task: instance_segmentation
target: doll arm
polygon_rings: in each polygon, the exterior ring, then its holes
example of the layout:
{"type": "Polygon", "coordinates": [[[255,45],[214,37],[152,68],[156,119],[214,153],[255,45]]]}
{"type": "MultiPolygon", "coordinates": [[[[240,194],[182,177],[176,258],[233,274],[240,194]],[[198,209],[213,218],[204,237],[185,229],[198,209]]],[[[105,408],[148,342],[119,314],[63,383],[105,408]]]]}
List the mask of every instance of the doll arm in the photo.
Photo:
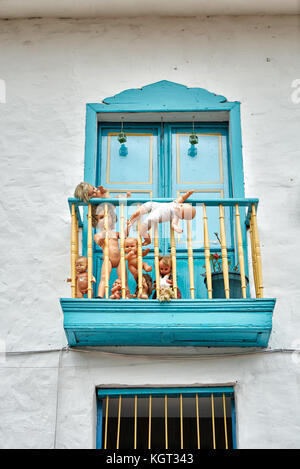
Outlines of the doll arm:
{"type": "Polygon", "coordinates": [[[107,189],[106,189],[102,186],[98,186],[98,187],[100,194],[98,197],[103,198],[107,198],[109,197],[109,193],[107,189]]]}
{"type": "Polygon", "coordinates": [[[131,251],[125,256],[126,260],[129,260],[133,258],[134,256],[135,258],[135,254],[134,251],[131,251]]]}
{"type": "Polygon", "coordinates": [[[179,218],[175,216],[175,217],[172,218],[171,225],[175,232],[176,231],[178,233],[182,233],[183,231],[180,227],[180,222],[179,218]]]}
{"type": "Polygon", "coordinates": [[[182,203],[190,197],[195,191],[194,190],[191,190],[187,191],[187,192],[176,199],[176,202],[181,203],[182,203]]]}

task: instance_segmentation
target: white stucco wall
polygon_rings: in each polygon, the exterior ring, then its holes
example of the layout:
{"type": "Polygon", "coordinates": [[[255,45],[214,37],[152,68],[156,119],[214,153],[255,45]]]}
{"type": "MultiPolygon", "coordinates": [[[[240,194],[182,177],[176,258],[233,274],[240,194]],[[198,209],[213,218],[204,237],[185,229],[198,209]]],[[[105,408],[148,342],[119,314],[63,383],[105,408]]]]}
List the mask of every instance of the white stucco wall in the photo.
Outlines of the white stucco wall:
{"type": "MultiPolygon", "coordinates": [[[[300,228],[299,195],[300,154],[298,141],[299,135],[300,103],[292,100],[292,82],[300,76],[300,40],[299,17],[140,18],[68,20],[42,19],[0,21],[1,66],[0,77],[7,96],[0,98],[0,118],[1,238],[2,256],[0,294],[1,320],[0,345],[6,352],[57,349],[67,344],[62,324],[63,319],[58,299],[69,295],[70,287],[65,281],[70,272],[69,249],[70,223],[66,200],[83,177],[84,149],[85,103],[99,101],[128,88],[136,88],[164,79],[195,87],[202,87],[242,103],[242,129],[246,196],[260,198],[258,217],[261,238],[265,297],[277,297],[270,348],[300,348],[300,306],[298,233],[300,228]]],[[[0,403],[0,448],[91,448],[95,446],[95,385],[116,383],[129,385],[172,384],[219,384],[236,382],[238,433],[238,447],[298,448],[300,424],[300,405],[297,393],[300,376],[300,361],[295,353],[276,353],[224,358],[195,358],[204,351],[189,348],[172,350],[115,348],[112,354],[97,352],[59,352],[1,356],[0,403]],[[172,358],[172,352],[187,358],[172,358]]]]}

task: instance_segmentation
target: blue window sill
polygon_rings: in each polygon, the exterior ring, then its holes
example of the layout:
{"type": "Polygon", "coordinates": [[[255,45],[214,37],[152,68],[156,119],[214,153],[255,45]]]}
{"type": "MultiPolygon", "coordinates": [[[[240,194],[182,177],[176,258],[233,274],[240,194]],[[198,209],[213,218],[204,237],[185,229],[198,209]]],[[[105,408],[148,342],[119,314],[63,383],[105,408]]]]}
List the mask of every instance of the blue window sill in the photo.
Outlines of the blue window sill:
{"type": "Polygon", "coordinates": [[[276,300],[272,298],[268,299],[223,299],[177,300],[161,303],[157,300],[117,300],[77,299],[61,298],[60,301],[64,316],[64,329],[70,346],[188,346],[211,347],[267,347],[272,327],[272,318],[276,300]]]}

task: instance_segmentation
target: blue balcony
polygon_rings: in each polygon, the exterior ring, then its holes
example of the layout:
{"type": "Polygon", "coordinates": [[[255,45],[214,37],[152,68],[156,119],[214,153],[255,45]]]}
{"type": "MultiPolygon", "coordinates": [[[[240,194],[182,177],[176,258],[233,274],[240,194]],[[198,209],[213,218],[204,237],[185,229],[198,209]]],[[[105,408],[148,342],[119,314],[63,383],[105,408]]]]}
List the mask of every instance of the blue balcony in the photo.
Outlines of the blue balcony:
{"type": "MultiPolygon", "coordinates": [[[[96,299],[101,268],[106,255],[93,241],[94,230],[91,225],[91,206],[104,203],[103,199],[91,199],[88,205],[76,199],[69,199],[72,221],[71,259],[72,271],[71,289],[73,298],[61,298],[60,302],[64,317],[64,329],[70,346],[187,346],[210,347],[267,347],[272,327],[272,318],[276,300],[272,298],[263,298],[263,289],[259,241],[256,217],[258,199],[224,199],[204,200],[196,198],[190,202],[198,208],[193,223],[192,230],[184,230],[183,234],[175,239],[175,246],[170,243],[169,224],[161,224],[159,234],[159,246],[150,244],[150,252],[146,262],[153,266],[152,274],[154,280],[158,274],[156,267],[158,249],[171,254],[176,265],[177,281],[172,284],[177,286],[181,293],[181,299],[174,298],[169,301],[161,301],[157,299],[108,299],[114,276],[107,283],[107,294],[105,299],[96,299]],[[78,230],[83,227],[83,243],[82,254],[88,258],[89,286],[87,294],[82,298],[76,298],[75,263],[79,253],[78,230]],[[215,267],[211,261],[214,255],[220,261],[223,290],[223,295],[219,295],[212,280],[215,267]],[[230,275],[234,264],[238,265],[240,288],[237,298],[230,282],[230,275]],[[248,264],[248,228],[250,228],[249,243],[252,255],[251,272],[248,264]],[[214,234],[217,230],[222,234],[221,245],[215,243],[214,234]],[[92,274],[96,279],[96,283],[91,282],[92,274]]],[[[117,211],[125,208],[125,216],[118,216],[119,226],[132,211],[135,204],[145,202],[145,199],[104,199],[115,205],[117,211]]],[[[136,284],[129,276],[129,289],[134,292],[136,284]]],[[[121,235],[120,246],[121,251],[123,240],[121,235]]]]}

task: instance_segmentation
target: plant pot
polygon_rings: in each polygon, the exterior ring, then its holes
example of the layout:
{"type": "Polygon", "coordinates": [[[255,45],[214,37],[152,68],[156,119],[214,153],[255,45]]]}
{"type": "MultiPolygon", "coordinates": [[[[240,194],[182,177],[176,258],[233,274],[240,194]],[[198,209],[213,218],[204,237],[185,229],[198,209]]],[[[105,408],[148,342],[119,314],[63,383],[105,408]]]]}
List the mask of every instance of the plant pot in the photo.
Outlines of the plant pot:
{"type": "MultiPolygon", "coordinates": [[[[212,275],[212,298],[225,298],[224,281],[223,276],[223,272],[212,272],[211,277],[212,275]]],[[[241,280],[241,276],[239,272],[231,271],[229,273],[229,280],[230,298],[242,298],[241,280]]],[[[207,288],[207,279],[205,276],[204,282],[207,288]]],[[[247,277],[245,277],[246,285],[248,284],[249,280],[247,277]]]]}

